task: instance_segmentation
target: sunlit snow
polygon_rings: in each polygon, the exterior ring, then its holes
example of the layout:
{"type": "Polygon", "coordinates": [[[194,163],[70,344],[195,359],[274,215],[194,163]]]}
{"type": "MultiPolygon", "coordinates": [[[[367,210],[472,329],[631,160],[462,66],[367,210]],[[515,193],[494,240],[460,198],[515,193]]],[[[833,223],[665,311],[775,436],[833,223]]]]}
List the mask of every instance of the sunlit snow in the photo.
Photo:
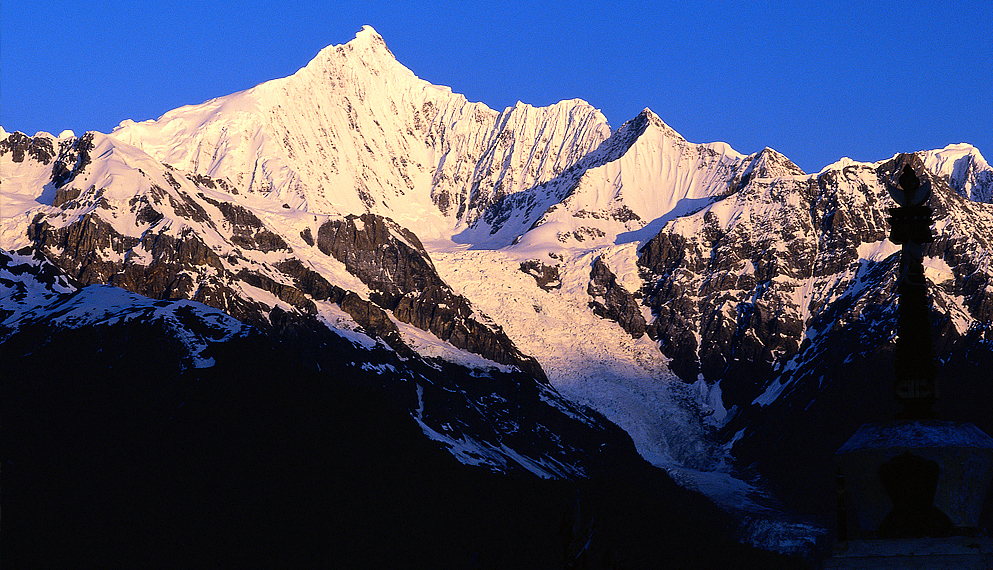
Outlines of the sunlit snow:
{"type": "MultiPolygon", "coordinates": [[[[773,231],[781,211],[807,208],[799,188],[817,182],[771,148],[746,156],[724,143],[691,144],[648,109],[613,132],[598,109],[577,98],[538,108],[521,102],[500,112],[423,80],[399,63],[373,28],[366,27],[348,44],[327,47],[297,73],[241,92],[170,111],[155,121],[124,121],[110,134],[91,133],[93,162],[63,189],[79,192],[79,198],[55,208],[51,165],[1,156],[0,248],[12,251],[30,245],[26,229],[40,212],[53,227],[65,227],[94,213],[124,237],[139,238],[150,229],[176,238],[192,231],[231,273],[246,269],[290,286],[290,277],[271,268],[291,257],[338,287],[369,300],[370,288],[312,242],[325,221],[367,212],[388,216],[418,236],[445,282],[471,302],[477,322],[500,327],[524,354],[536,357],[554,389],[573,402],[598,411],[629,433],[642,457],[730,508],[759,512],[750,522],[755,540],[785,543],[814,531],[774,520],[761,508],[758,488],[730,475],[727,463],[732,445],[718,445],[713,435],[735,411],[724,410],[720,384],[685,383],[673,375],[657,344],[646,335],[638,339],[590,311],[588,288],[593,261],[600,258],[629,293],[643,289],[637,249],[664,228],[694,239],[710,224],[723,230],[773,231]],[[261,251],[232,245],[233,229],[216,204],[224,202],[244,207],[286,242],[287,249],[261,251]],[[547,292],[519,267],[531,259],[558,269],[559,279],[547,292]],[[163,218],[156,223],[136,216],[133,200],[152,202],[163,218]],[[196,183],[202,175],[219,185],[196,183]]],[[[787,287],[799,321],[808,327],[813,304],[862,293],[860,277],[869,265],[886,261],[899,247],[882,240],[857,245],[857,261],[833,275],[816,276],[813,261],[794,275],[775,275],[772,280],[787,287]]],[[[920,153],[926,166],[968,199],[990,202],[993,172],[978,150],[967,144],[920,153]]],[[[511,449],[456,438],[429,427],[417,416],[423,430],[465,463],[499,466],[513,461],[543,476],[560,476],[570,469],[547,458],[530,459],[511,449]]],[[[427,358],[438,358],[476,369],[509,369],[391,317],[405,343],[427,358]]],[[[129,317],[122,308],[136,299],[112,288],[86,288],[59,318],[106,322],[129,317]]],[[[380,346],[339,305],[315,298],[316,317],[346,339],[366,347],[380,346]]],[[[291,312],[296,308],[269,290],[239,282],[230,285],[249,301],[291,312]]],[[[945,295],[955,328],[961,333],[972,324],[962,296],[945,295]]],[[[941,286],[955,276],[940,257],[925,258],[927,279],[941,286]]],[[[821,173],[868,171],[875,166],[843,158],[821,173]]],[[[772,405],[789,386],[774,380],[753,403],[772,405]]],[[[151,255],[140,245],[112,257],[148,264],[151,255]]],[[[57,148],[77,141],[69,130],[57,137],[39,132],[57,148]]],[[[51,304],[65,291],[31,290],[41,304],[51,304]]],[[[732,271],[756,275],[756,261],[745,259],[732,271]]],[[[207,315],[236,335],[236,327],[218,313],[207,315]]],[[[774,239],[767,247],[784,254],[790,244],[774,239]]],[[[798,229],[819,247],[813,226],[798,229]]],[[[854,193],[852,208],[864,207],[865,195],[854,193]]],[[[169,319],[169,309],[148,308],[158,318],[169,319]]],[[[881,191],[869,176],[865,194],[881,191]]],[[[212,276],[217,267],[207,267],[195,280],[212,276]]],[[[545,402],[562,405],[546,387],[545,402]]],[[[806,327],[805,337],[815,341],[819,331],[806,327]]],[[[188,339],[193,354],[199,354],[197,339],[188,339]]],[[[733,319],[729,302],[720,314],[733,319]]],[[[403,234],[392,236],[416,249],[403,234]]],[[[642,306],[647,323],[654,316],[642,306]]]]}

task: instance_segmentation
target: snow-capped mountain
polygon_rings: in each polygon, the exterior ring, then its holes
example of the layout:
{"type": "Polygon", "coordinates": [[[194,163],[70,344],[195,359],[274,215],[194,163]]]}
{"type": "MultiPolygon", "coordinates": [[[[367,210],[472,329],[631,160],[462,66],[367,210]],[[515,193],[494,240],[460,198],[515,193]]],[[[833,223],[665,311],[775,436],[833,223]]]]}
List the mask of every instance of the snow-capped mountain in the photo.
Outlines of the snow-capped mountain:
{"type": "Polygon", "coordinates": [[[819,487],[830,487],[832,454],[861,423],[891,418],[897,410],[891,394],[899,247],[888,240],[887,207],[893,207],[885,183],[909,163],[931,179],[936,241],[926,251],[925,265],[933,302],[932,315],[946,398],[938,406],[944,413],[990,427],[976,396],[989,393],[988,371],[993,362],[990,259],[993,211],[988,204],[963,198],[939,171],[930,171],[926,164],[936,153],[902,154],[874,165],[843,160],[814,175],[756,178],[737,191],[689,215],[671,221],[643,247],[639,264],[650,272],[643,294],[655,317],[647,329],[670,359],[669,367],[686,380],[718,385],[728,414],[721,432],[738,460],[758,464],[796,502],[825,513],[830,507],[828,494],[810,495],[811,476],[820,476],[819,487]]]}
{"type": "MultiPolygon", "coordinates": [[[[368,211],[390,217],[406,227],[416,227],[421,239],[446,238],[470,227],[502,197],[521,193],[563,172],[610,135],[604,115],[582,100],[565,101],[544,109],[521,104],[499,112],[422,80],[398,63],[378,33],[367,26],[348,44],[325,48],[306,66],[290,77],[271,81],[246,91],[170,112],[153,122],[126,122],[112,132],[113,138],[133,145],[161,161],[188,173],[226,179],[245,192],[264,192],[269,198],[302,210],[344,215],[368,211]]],[[[485,228],[500,228],[499,217],[490,212],[485,228]]]]}
{"type": "MultiPolygon", "coordinates": [[[[677,487],[640,460],[623,431],[577,408],[524,374],[481,370],[353,341],[285,317],[279,334],[267,334],[199,302],[155,300],[109,285],[81,286],[41,256],[0,251],[0,359],[4,364],[4,510],[11,517],[2,534],[4,566],[57,566],[67,558],[85,564],[201,567],[219,562],[251,565],[292,562],[294,566],[382,566],[393,562],[461,564],[471,558],[555,567],[559,517],[577,498],[602,524],[600,551],[630,533],[649,545],[645,532],[700,534],[709,543],[722,516],[700,496],[677,487]],[[588,503],[601,492],[610,492],[626,501],[664,500],[686,510],[678,517],[617,515],[588,503]],[[610,471],[653,480],[652,492],[632,495],[612,484],[590,483],[591,489],[575,495],[552,478],[609,481],[610,471]],[[541,458],[526,450],[542,439],[551,445],[541,458]],[[489,466],[502,474],[460,465],[451,455],[466,463],[489,466]],[[51,524],[53,517],[75,524],[51,524]]],[[[739,547],[737,555],[760,561],[768,556],[739,547]]],[[[628,556],[646,556],[652,549],[627,548],[628,556]]],[[[697,549],[676,546],[682,557],[697,549]]]]}
{"type": "Polygon", "coordinates": [[[963,197],[976,202],[993,203],[993,170],[976,148],[966,144],[953,144],[939,150],[927,151],[924,155],[923,159],[928,170],[940,177],[954,190],[963,197]]]}
{"type": "Polygon", "coordinates": [[[786,158],[770,149],[745,157],[723,143],[691,144],[669,127],[650,110],[646,110],[626,123],[595,151],[588,155],[568,173],[542,185],[541,190],[559,200],[547,207],[545,213],[532,223],[527,234],[517,239],[523,245],[541,248],[557,242],[563,246],[588,248],[647,239],[656,233],[666,221],[699,209],[715,198],[727,194],[753,177],[789,176],[804,173],[786,158]]]}
{"type": "MultiPolygon", "coordinates": [[[[967,382],[948,391],[987,390],[980,372],[993,364],[993,243],[993,171],[977,148],[960,144],[870,164],[844,160],[809,175],[772,148],[745,156],[723,143],[691,144],[647,109],[612,132],[599,110],[577,99],[538,109],[522,103],[499,112],[421,80],[398,62],[375,31],[366,26],[352,41],[325,49],[297,73],[242,92],[168,112],[155,121],[124,122],[110,134],[59,135],[0,132],[1,334],[6,346],[45,345],[43,327],[96,329],[134,321],[171,329],[181,361],[209,371],[216,348],[274,341],[285,346],[298,366],[384,393],[433,441],[465,464],[571,480],[600,469],[607,457],[628,457],[631,437],[638,454],[686,485],[749,514],[751,538],[771,547],[802,552],[818,530],[775,523],[758,488],[736,478],[736,465],[753,465],[796,505],[820,514],[808,470],[830,477],[829,456],[861,422],[886,417],[899,249],[887,240],[887,181],[907,163],[932,181],[937,240],[926,254],[940,359],[967,382]]],[[[949,413],[973,414],[971,406],[948,404],[949,413]]]]}

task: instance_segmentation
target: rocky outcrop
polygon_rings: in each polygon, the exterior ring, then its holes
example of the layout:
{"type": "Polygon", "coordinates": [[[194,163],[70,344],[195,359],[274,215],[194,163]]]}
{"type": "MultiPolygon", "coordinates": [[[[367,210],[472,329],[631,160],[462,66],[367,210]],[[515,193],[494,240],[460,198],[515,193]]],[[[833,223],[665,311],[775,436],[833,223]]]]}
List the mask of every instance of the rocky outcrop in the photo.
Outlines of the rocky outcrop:
{"type": "Polygon", "coordinates": [[[71,276],[83,284],[106,283],[110,277],[120,271],[123,262],[114,259],[106,253],[121,255],[142,241],[138,238],[122,235],[95,213],[88,213],[71,225],[55,228],[45,219],[43,214],[38,214],[27,230],[27,234],[36,248],[47,253],[52,260],[71,276]]]}
{"type": "Polygon", "coordinates": [[[536,360],[521,353],[497,325],[477,321],[468,300],[452,291],[437,273],[427,253],[416,236],[390,219],[371,214],[327,221],[319,227],[316,243],[320,251],[344,263],[349,272],[358,277],[371,289],[370,299],[386,310],[391,310],[397,319],[432,333],[455,346],[481,355],[502,364],[512,364],[541,379],[546,378],[536,360]]]}
{"type": "Polygon", "coordinates": [[[52,139],[45,137],[31,137],[19,132],[10,133],[6,139],[0,140],[0,156],[11,152],[11,160],[15,163],[22,163],[26,156],[46,165],[50,163],[55,156],[55,151],[52,139]]]}
{"type": "Polygon", "coordinates": [[[785,156],[768,147],[761,151],[744,159],[744,166],[740,172],[734,176],[728,185],[727,195],[745,188],[752,179],[781,177],[782,176],[796,176],[804,174],[802,170],[785,156]]]}
{"type": "Polygon", "coordinates": [[[147,232],[140,238],[121,234],[95,213],[88,213],[74,223],[55,229],[40,214],[29,228],[28,236],[33,242],[33,248],[49,259],[80,284],[109,284],[155,299],[187,299],[199,301],[222,310],[244,321],[259,325],[264,323],[259,305],[241,298],[229,285],[235,276],[228,271],[218,255],[191,229],[187,228],[174,237],[165,233],[147,232]]]}
{"type": "Polygon", "coordinates": [[[94,136],[93,132],[88,132],[78,138],[63,140],[60,144],[59,155],[53,165],[51,182],[56,188],[61,187],[72,182],[92,161],[90,153],[94,147],[94,136]]]}
{"type": "Polygon", "coordinates": [[[351,215],[342,219],[328,221],[320,226],[317,237],[317,246],[320,251],[344,263],[349,272],[358,277],[376,292],[375,300],[387,308],[394,308],[408,292],[423,291],[432,287],[447,287],[437,274],[430,259],[417,237],[391,220],[371,214],[365,214],[361,216],[351,215]]]}
{"type": "Polygon", "coordinates": [[[547,265],[539,260],[528,260],[520,264],[520,270],[534,278],[538,287],[546,291],[551,291],[555,289],[560,289],[562,285],[560,280],[559,269],[557,265],[547,265]]]}
{"type": "MultiPolygon", "coordinates": [[[[824,514],[830,506],[809,495],[810,484],[800,484],[810,473],[832,474],[830,457],[861,422],[882,420],[895,412],[891,393],[899,255],[897,247],[888,242],[887,207],[892,206],[885,185],[909,163],[932,183],[936,241],[925,252],[937,353],[945,371],[956,371],[947,389],[989,394],[989,387],[974,380],[993,364],[993,344],[989,340],[988,286],[993,278],[984,262],[993,232],[993,211],[985,204],[964,199],[940,177],[926,171],[920,157],[907,154],[875,165],[843,162],[813,177],[765,178],[760,176],[738,182],[740,189],[698,212],[673,221],[641,248],[639,261],[646,279],[645,296],[655,318],[647,330],[670,360],[670,368],[689,383],[701,378],[720,387],[725,407],[732,411],[721,433],[733,445],[736,458],[756,465],[777,484],[795,507],[824,514]]],[[[939,401],[939,406],[973,417],[981,414],[968,397],[959,403],[939,401]]]]}
{"type": "Polygon", "coordinates": [[[241,206],[228,202],[212,200],[201,194],[201,198],[218,208],[232,229],[232,242],[240,247],[266,252],[280,250],[292,251],[280,236],[268,230],[260,219],[247,209],[241,206]]]}
{"type": "Polygon", "coordinates": [[[588,304],[594,313],[601,317],[615,321],[634,338],[639,338],[646,333],[646,321],[641,312],[641,307],[632,293],[628,292],[617,280],[615,276],[603,261],[601,257],[597,257],[593,264],[587,292],[594,299],[588,304]]]}

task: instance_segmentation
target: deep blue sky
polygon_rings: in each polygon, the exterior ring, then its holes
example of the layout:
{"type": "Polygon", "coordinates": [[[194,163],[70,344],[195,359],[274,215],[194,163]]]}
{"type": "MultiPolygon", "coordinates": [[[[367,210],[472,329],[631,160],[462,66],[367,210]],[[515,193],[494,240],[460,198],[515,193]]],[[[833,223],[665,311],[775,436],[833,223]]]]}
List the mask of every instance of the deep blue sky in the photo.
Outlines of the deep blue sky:
{"type": "Polygon", "coordinates": [[[400,62],[421,77],[499,110],[519,100],[539,106],[578,96],[602,110],[614,129],[648,106],[691,142],[725,141],[744,154],[772,146],[812,173],[843,156],[873,162],[899,152],[935,148],[958,142],[974,143],[993,162],[993,1],[896,2],[697,1],[601,3],[578,0],[567,2],[313,2],[306,0],[278,3],[251,0],[187,2],[4,0],[0,4],[0,124],[9,131],[109,131],[123,119],[154,119],[168,110],[245,89],[269,79],[289,75],[307,63],[323,46],[348,42],[364,23],[376,27],[400,62]]]}

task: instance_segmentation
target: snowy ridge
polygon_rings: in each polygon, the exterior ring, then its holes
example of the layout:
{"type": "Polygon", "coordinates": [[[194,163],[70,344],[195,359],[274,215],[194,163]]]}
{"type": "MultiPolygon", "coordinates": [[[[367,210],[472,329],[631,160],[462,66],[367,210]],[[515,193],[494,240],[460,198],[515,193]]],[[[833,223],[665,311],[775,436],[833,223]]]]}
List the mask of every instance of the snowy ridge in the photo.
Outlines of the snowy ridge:
{"type": "MultiPolygon", "coordinates": [[[[977,149],[961,144],[869,164],[843,159],[810,176],[772,148],[745,156],[723,143],[691,144],[647,109],[612,133],[600,111],[578,99],[540,108],[520,103],[499,112],[418,78],[398,62],[377,33],[367,26],[347,44],[327,47],[296,74],[245,91],[169,112],[154,121],[124,123],[110,134],[25,136],[0,130],[0,248],[38,251],[74,281],[23,290],[24,303],[46,308],[79,285],[110,284],[132,292],[114,297],[109,288],[86,288],[64,314],[108,323],[123,320],[127,303],[158,316],[158,306],[127,295],[203,304],[266,331],[322,326],[361,353],[350,366],[381,378],[384,389],[395,390],[426,433],[466,463],[555,477],[581,473],[580,462],[562,462],[552,429],[542,425],[545,450],[530,443],[524,412],[503,413],[531,397],[592,429],[600,425],[586,406],[625,429],[643,457],[723,501],[754,507],[747,496],[756,490],[729,475],[737,450],[779,441],[763,420],[790,406],[804,412],[847,377],[831,375],[844,365],[857,366],[892,339],[895,251],[886,239],[887,180],[905,162],[932,179],[937,240],[927,253],[927,266],[951,361],[968,350],[983,352],[992,318],[993,171],[977,149]],[[634,333],[593,308],[603,297],[592,293],[594,267],[607,270],[643,330],[634,333]],[[428,380],[453,372],[466,384],[428,380]],[[108,310],[87,313],[83,301],[108,310]]],[[[0,310],[17,311],[20,288],[9,294],[0,310]]]]}
{"type": "Polygon", "coordinates": [[[407,227],[415,224],[422,239],[448,238],[457,227],[470,227],[495,199],[524,191],[566,169],[610,134],[603,115],[580,100],[565,101],[544,109],[519,104],[500,113],[419,79],[395,60],[379,35],[366,26],[351,43],[325,48],[309,64],[290,77],[271,81],[243,92],[169,112],[156,121],[125,122],[111,136],[139,147],[163,162],[191,173],[226,179],[251,192],[262,192],[281,203],[318,213],[340,215],[370,211],[391,217],[407,227]]]}
{"type": "MultiPolygon", "coordinates": [[[[302,311],[316,314],[327,326],[361,343],[368,343],[370,331],[341,309],[339,295],[351,293],[362,303],[369,304],[370,287],[331,255],[321,255],[314,240],[324,225],[340,218],[283,207],[264,195],[240,192],[236,186],[163,165],[136,147],[96,132],[81,137],[55,140],[43,135],[28,140],[31,144],[60,149],[46,160],[15,160],[16,152],[0,152],[0,165],[4,173],[4,215],[0,222],[0,247],[13,251],[32,246],[41,238],[48,254],[62,258],[67,269],[84,283],[110,283],[153,298],[181,296],[209,304],[255,324],[274,308],[291,313],[302,311]],[[300,278],[318,289],[303,293],[297,289],[300,278]],[[58,187],[54,180],[64,170],[64,180],[58,187]]],[[[433,341],[418,340],[418,347],[438,347],[453,360],[488,367],[496,364],[424,332],[420,335],[404,335],[409,339],[431,336],[433,341]]],[[[390,238],[410,246],[407,236],[391,230],[390,238]]],[[[389,311],[383,315],[394,328],[403,324],[389,311]]]]}
{"type": "Polygon", "coordinates": [[[945,180],[952,189],[965,198],[978,202],[993,203],[993,170],[977,148],[967,144],[961,143],[949,145],[942,149],[921,152],[922,159],[929,170],[945,180]]]}
{"type": "MultiPolygon", "coordinates": [[[[26,227],[39,213],[53,230],[66,228],[94,216],[108,225],[118,237],[102,255],[146,266],[151,259],[143,241],[148,232],[179,238],[191,230],[218,257],[221,267],[203,267],[204,278],[217,275],[218,268],[241,269],[247,264],[261,265],[287,259],[294,246],[308,247],[300,234],[307,230],[316,235],[319,223],[330,218],[282,208],[270,201],[255,196],[226,192],[225,187],[164,166],[139,149],[102,134],[90,131],[84,138],[60,140],[64,150],[61,156],[75,159],[74,154],[85,156],[84,164],[61,188],[52,187],[53,166],[29,161],[14,163],[9,153],[0,156],[0,164],[4,169],[4,215],[0,223],[0,248],[15,250],[31,245],[26,227]],[[238,244],[245,242],[237,223],[233,223],[220,209],[221,204],[240,206],[263,226],[256,230],[284,237],[291,242],[265,251],[238,244]],[[19,184],[7,186],[7,172],[12,172],[19,184]],[[127,240],[133,247],[124,247],[127,240]]],[[[366,294],[369,289],[335,260],[324,256],[307,259],[323,274],[353,291],[366,294]]]]}
{"type": "Polygon", "coordinates": [[[802,175],[802,171],[786,158],[770,149],[745,157],[723,143],[691,144],[646,108],[638,117],[627,122],[603,145],[580,162],[571,174],[549,182],[541,187],[551,196],[561,196],[519,241],[522,248],[557,242],[565,246],[586,248],[649,239],[668,221],[701,209],[716,198],[735,191],[751,178],[802,175]]]}

